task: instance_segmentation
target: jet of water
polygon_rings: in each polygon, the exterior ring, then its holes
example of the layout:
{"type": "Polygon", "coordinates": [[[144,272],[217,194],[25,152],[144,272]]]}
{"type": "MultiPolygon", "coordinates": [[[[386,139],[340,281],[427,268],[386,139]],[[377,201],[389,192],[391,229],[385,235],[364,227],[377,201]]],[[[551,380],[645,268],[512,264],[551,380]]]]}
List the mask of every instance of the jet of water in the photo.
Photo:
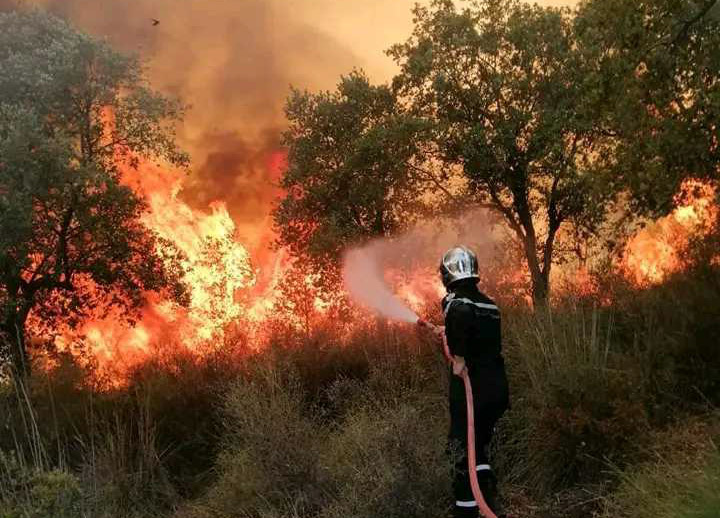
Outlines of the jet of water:
{"type": "Polygon", "coordinates": [[[385,282],[378,260],[377,247],[371,243],[367,247],[351,249],[345,254],[342,271],[345,287],[356,302],[373,309],[379,313],[391,319],[414,323],[418,323],[419,317],[396,296],[391,292],[385,282]]]}

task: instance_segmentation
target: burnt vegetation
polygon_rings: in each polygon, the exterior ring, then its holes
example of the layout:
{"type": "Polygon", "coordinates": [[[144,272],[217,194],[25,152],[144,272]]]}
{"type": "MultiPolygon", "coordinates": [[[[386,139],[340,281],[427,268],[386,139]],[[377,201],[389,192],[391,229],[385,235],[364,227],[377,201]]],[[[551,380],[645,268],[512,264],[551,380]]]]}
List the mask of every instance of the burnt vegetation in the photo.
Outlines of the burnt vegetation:
{"type": "MultiPolygon", "coordinates": [[[[294,89],[287,101],[288,170],[281,181],[287,193],[274,215],[280,240],[300,266],[280,286],[287,294],[275,317],[265,321],[262,345],[240,324],[201,354],[169,346],[115,380],[83,353],[55,348],[56,331],[75,327],[92,311],[121,307],[130,321],[148,293],[162,294],[180,305],[188,301],[178,250],[142,226],[145,200],[122,182],[122,170],[145,156],[184,168],[189,159],[176,145],[172,125],[182,114],[182,105],[149,89],[138,62],[81,33],[64,21],[38,11],[0,13],[0,497],[0,518],[91,517],[243,518],[442,517],[450,511],[450,463],[445,455],[447,370],[435,343],[408,326],[365,318],[341,301],[325,314],[315,306],[316,294],[338,287],[338,259],[345,244],[402,232],[413,220],[481,205],[495,213],[527,273],[530,306],[513,293],[492,293],[503,309],[504,341],[513,405],[501,422],[494,456],[513,517],[714,518],[720,508],[720,213],[682,250],[682,267],[644,288],[625,278],[611,259],[634,217],[668,214],[679,186],[690,179],[716,186],[718,175],[717,121],[720,115],[720,29],[715,1],[586,0],[576,10],[543,8],[513,1],[483,0],[466,7],[438,0],[415,10],[415,28],[409,40],[389,50],[402,69],[391,85],[375,85],[359,70],[341,79],[337,91],[317,94],[294,89]],[[593,292],[553,291],[551,271],[590,252],[605,258],[592,264],[593,292]]],[[[422,316],[439,322],[439,310],[431,302],[422,316]]]]}

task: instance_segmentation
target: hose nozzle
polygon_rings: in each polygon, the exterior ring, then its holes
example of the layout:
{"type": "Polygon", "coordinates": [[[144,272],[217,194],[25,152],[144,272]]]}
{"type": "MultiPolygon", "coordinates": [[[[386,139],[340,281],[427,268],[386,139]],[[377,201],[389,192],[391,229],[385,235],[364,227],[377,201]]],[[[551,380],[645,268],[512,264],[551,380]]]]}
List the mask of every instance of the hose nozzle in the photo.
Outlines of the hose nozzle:
{"type": "Polygon", "coordinates": [[[444,328],[431,323],[426,321],[427,320],[419,319],[417,321],[417,325],[422,328],[427,329],[433,334],[439,338],[443,336],[444,332],[444,328]]]}

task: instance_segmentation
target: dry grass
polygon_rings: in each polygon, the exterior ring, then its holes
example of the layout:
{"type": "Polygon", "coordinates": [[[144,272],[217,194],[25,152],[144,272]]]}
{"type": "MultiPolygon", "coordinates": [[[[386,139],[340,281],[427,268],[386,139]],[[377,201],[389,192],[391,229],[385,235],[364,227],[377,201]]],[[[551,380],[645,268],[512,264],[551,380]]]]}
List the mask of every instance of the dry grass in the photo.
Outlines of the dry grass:
{"type": "MultiPolygon", "coordinates": [[[[406,326],[365,325],[349,335],[327,323],[311,334],[281,330],[269,348],[254,356],[218,353],[200,361],[180,354],[157,359],[139,368],[126,389],[101,392],[89,382],[88,373],[65,357],[55,369],[22,387],[0,381],[0,518],[34,517],[52,508],[56,516],[226,518],[442,517],[450,505],[450,463],[445,454],[447,374],[440,353],[406,326]]],[[[698,431],[719,401],[720,357],[717,347],[720,325],[712,310],[720,304],[719,268],[701,268],[641,294],[621,285],[606,290],[616,302],[609,308],[586,301],[562,301],[549,313],[507,312],[504,321],[513,408],[500,425],[495,456],[512,509],[524,516],[585,517],[603,513],[608,516],[703,517],[717,504],[718,455],[698,431]],[[682,451],[703,451],[704,455],[685,459],[682,451]]]]}

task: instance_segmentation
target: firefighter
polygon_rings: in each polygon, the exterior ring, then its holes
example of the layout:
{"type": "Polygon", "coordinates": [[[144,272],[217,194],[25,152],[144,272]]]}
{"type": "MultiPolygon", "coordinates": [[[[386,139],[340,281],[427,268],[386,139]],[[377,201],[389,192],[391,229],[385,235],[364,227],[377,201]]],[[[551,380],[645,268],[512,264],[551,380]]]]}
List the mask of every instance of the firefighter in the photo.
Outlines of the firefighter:
{"type": "Polygon", "coordinates": [[[445,334],[451,355],[453,376],[450,377],[449,398],[450,419],[449,450],[457,460],[454,472],[453,488],[455,501],[454,517],[478,517],[478,507],[472,493],[468,471],[467,448],[467,416],[464,384],[461,377],[466,368],[471,381],[474,404],[475,436],[478,481],[486,502],[499,518],[504,515],[500,507],[497,483],[488,455],[488,450],[497,421],[509,407],[509,392],[503,357],[501,353],[501,323],[499,310],[495,303],[478,289],[478,263],[475,254],[463,245],[449,250],[444,254],[440,266],[440,272],[447,294],[441,302],[445,318],[445,334]]]}

